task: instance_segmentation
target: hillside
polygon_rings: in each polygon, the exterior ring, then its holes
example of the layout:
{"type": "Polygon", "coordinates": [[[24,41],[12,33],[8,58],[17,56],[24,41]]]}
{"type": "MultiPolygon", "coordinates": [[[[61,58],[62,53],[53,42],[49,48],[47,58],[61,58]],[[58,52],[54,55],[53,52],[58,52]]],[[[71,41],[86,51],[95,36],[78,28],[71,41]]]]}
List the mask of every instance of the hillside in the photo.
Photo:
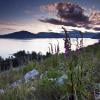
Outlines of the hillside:
{"type": "Polygon", "coordinates": [[[100,39],[100,33],[97,34],[92,37],[94,39],[100,39]]]}
{"type": "MultiPolygon", "coordinates": [[[[1,100],[12,100],[16,98],[16,100],[18,99],[21,100],[61,100],[62,97],[65,100],[66,100],[66,93],[70,96],[71,91],[72,87],[72,83],[73,81],[73,85],[77,93],[77,98],[79,98],[78,100],[88,100],[92,100],[93,96],[91,93],[94,89],[95,86],[96,93],[99,91],[100,89],[99,85],[100,81],[100,61],[99,63],[100,57],[100,43],[98,43],[84,48],[80,50],[80,52],[74,51],[76,52],[71,52],[71,55],[66,58],[65,59],[64,54],[54,55],[51,56],[45,59],[39,60],[41,61],[34,60],[25,65],[21,67],[16,69],[12,69],[8,71],[4,72],[0,74],[0,96],[1,100]]],[[[96,94],[96,98],[99,96],[96,94]]]]}
{"type": "Polygon", "coordinates": [[[39,38],[64,38],[64,35],[62,34],[51,32],[41,32],[36,34],[28,32],[29,31],[18,31],[20,32],[8,33],[10,34],[1,35],[0,38],[5,38],[18,39],[26,39],[39,38]]]}
{"type": "Polygon", "coordinates": [[[20,39],[33,38],[34,36],[34,34],[26,31],[18,31],[20,32],[8,33],[10,34],[1,35],[0,38],[11,38],[20,39]]]}
{"type": "MultiPolygon", "coordinates": [[[[4,38],[15,39],[26,39],[39,38],[64,38],[65,37],[63,32],[59,33],[51,32],[40,32],[36,34],[26,31],[18,31],[20,32],[16,32],[3,35],[0,35],[0,38],[4,38]]],[[[100,33],[96,33],[86,32],[87,33],[83,33],[83,37],[84,38],[93,38],[100,39],[100,35],[99,37],[100,33]],[[95,36],[96,35],[98,36],[95,36]]],[[[81,38],[82,36],[81,36],[79,31],[75,30],[69,32],[68,33],[71,39],[72,38],[81,38]]]]}

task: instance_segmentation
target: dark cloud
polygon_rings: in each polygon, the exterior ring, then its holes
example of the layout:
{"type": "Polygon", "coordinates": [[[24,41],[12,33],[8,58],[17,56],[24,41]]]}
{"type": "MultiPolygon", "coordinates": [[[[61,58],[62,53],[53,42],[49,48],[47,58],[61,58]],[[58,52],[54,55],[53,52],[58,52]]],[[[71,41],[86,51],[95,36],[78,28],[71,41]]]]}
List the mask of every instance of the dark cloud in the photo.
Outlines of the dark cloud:
{"type": "Polygon", "coordinates": [[[52,19],[46,19],[44,20],[40,19],[41,22],[49,23],[57,25],[61,25],[70,26],[76,27],[77,25],[73,23],[69,22],[65,22],[60,20],[51,18],[52,19]]]}
{"type": "Polygon", "coordinates": [[[78,5],[70,3],[58,3],[56,7],[56,8],[58,12],[57,13],[58,17],[59,17],[65,20],[67,19],[68,20],[80,22],[84,21],[88,21],[88,17],[84,15],[84,9],[78,5]]]}
{"type": "Polygon", "coordinates": [[[100,27],[96,27],[92,29],[95,29],[93,30],[100,31],[100,27]]]}
{"type": "Polygon", "coordinates": [[[56,19],[50,18],[41,20],[39,21],[46,22],[58,25],[72,26],[77,27],[75,26],[80,27],[84,27],[88,29],[93,28],[93,25],[100,25],[100,14],[99,10],[97,13],[97,11],[93,11],[90,15],[86,15],[85,13],[85,9],[79,5],[67,2],[66,3],[64,2],[60,2],[62,3],[57,3],[51,4],[44,6],[40,7],[44,9],[43,10],[50,12],[55,12],[58,18],[56,19]]]}
{"type": "Polygon", "coordinates": [[[50,12],[55,12],[53,11],[57,12],[57,17],[58,17],[63,20],[66,21],[72,22],[76,22],[81,23],[88,22],[88,15],[87,17],[84,13],[84,9],[78,5],[77,4],[67,3],[56,3],[54,4],[50,4],[42,7],[44,11],[45,10],[46,10],[50,12]]]}

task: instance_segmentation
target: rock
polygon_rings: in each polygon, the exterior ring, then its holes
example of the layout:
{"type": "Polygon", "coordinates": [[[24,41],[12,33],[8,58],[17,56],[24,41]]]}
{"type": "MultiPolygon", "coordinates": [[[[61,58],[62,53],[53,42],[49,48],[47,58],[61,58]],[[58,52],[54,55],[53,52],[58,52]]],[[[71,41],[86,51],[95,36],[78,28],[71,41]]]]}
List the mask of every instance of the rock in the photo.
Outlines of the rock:
{"type": "Polygon", "coordinates": [[[95,100],[100,100],[100,92],[96,92],[98,93],[95,93],[95,100]]]}
{"type": "Polygon", "coordinates": [[[10,87],[14,88],[18,86],[17,82],[13,82],[10,86],[10,87]]]}
{"type": "Polygon", "coordinates": [[[5,92],[4,89],[0,89],[0,94],[3,94],[5,92]]]}
{"type": "Polygon", "coordinates": [[[68,79],[68,76],[65,74],[62,75],[62,76],[57,79],[56,83],[59,85],[63,85],[64,83],[64,81],[68,79]]]}
{"type": "Polygon", "coordinates": [[[15,88],[19,86],[22,82],[22,80],[18,80],[14,82],[10,85],[10,87],[15,88]]]}
{"type": "Polygon", "coordinates": [[[95,86],[96,86],[95,95],[95,100],[100,100],[100,83],[96,83],[95,86]]]}
{"type": "Polygon", "coordinates": [[[30,80],[28,79],[33,79],[37,77],[38,75],[39,77],[39,71],[35,69],[31,70],[33,71],[30,71],[24,75],[25,82],[26,81],[30,80]]]}

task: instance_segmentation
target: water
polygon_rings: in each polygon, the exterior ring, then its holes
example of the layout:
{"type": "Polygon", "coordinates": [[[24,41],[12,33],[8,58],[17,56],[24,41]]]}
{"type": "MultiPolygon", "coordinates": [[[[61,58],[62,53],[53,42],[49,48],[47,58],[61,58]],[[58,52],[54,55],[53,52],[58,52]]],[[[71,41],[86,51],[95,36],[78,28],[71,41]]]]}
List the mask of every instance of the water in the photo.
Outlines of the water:
{"type": "MultiPolygon", "coordinates": [[[[60,52],[64,52],[64,40],[62,39],[39,39],[25,40],[21,40],[7,39],[0,39],[0,57],[1,55],[4,59],[5,58],[12,55],[12,54],[17,52],[21,50],[29,51],[30,52],[34,51],[38,53],[38,52],[42,52],[42,54],[46,54],[47,51],[49,51],[50,44],[48,43],[52,43],[52,44],[54,48],[56,44],[57,45],[59,41],[60,51],[60,52]]],[[[89,39],[83,39],[84,45],[85,46],[91,45],[98,42],[98,40],[96,39],[91,39],[87,38],[89,39]]],[[[71,39],[72,46],[72,50],[75,50],[76,48],[76,39],[71,39]]]]}

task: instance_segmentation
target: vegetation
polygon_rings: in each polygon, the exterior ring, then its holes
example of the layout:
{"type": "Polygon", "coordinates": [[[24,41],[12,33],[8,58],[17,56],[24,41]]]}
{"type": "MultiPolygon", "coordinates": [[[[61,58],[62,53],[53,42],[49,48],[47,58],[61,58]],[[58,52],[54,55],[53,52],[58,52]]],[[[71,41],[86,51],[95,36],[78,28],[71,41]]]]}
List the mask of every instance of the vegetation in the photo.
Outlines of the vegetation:
{"type": "MultiPolygon", "coordinates": [[[[15,69],[11,69],[0,74],[0,88],[5,88],[6,90],[6,92],[5,93],[1,93],[0,96],[1,100],[44,100],[68,100],[68,98],[69,97],[70,98],[70,96],[72,92],[72,86],[73,84],[75,100],[92,100],[93,96],[92,92],[95,90],[99,91],[100,87],[98,89],[97,84],[99,84],[100,82],[100,76],[99,72],[100,68],[99,69],[100,61],[99,63],[100,55],[100,45],[99,43],[92,46],[89,46],[80,50],[78,56],[76,51],[71,53],[73,55],[65,59],[64,54],[54,55],[51,56],[43,60],[38,61],[34,60],[25,65],[20,68],[15,69]],[[40,73],[43,74],[42,78],[39,78],[34,80],[30,80],[30,82],[28,83],[23,82],[21,85],[16,88],[7,88],[11,83],[19,79],[25,75],[25,73],[26,73],[34,68],[38,70],[39,70],[40,73]],[[64,74],[67,74],[68,78],[69,79],[65,80],[63,85],[57,85],[55,81],[56,80],[50,80],[50,78],[54,79],[59,77],[64,74]],[[48,72],[47,73],[47,74],[44,73],[48,72]],[[83,52],[84,50],[84,54],[83,52]]],[[[70,100],[72,100],[73,99],[69,99],[70,100]]]]}
{"type": "MultiPolygon", "coordinates": [[[[37,59],[31,59],[26,65],[25,63],[19,67],[17,68],[11,68],[8,70],[0,73],[0,88],[5,90],[2,92],[0,94],[0,100],[95,100],[96,96],[96,92],[97,94],[100,90],[100,64],[99,59],[100,61],[100,43],[95,44],[84,48],[82,46],[82,39],[80,42],[81,44],[77,43],[80,48],[79,50],[78,46],[76,51],[71,51],[70,48],[70,39],[71,38],[67,37],[67,33],[66,30],[64,30],[66,34],[65,43],[65,53],[63,54],[59,54],[59,43],[56,47],[55,45],[56,50],[56,54],[54,54],[44,57],[46,56],[38,56],[41,58],[37,59]],[[24,75],[28,72],[32,70],[33,69],[39,70],[40,76],[34,79],[31,79],[27,82],[23,79],[24,75]],[[22,79],[22,83],[15,87],[10,87],[12,83],[20,79],[22,79]]],[[[51,53],[53,53],[52,44],[50,44],[50,49],[51,53]]],[[[19,56],[16,56],[16,58],[19,58],[19,56]]]]}
{"type": "Polygon", "coordinates": [[[39,61],[42,57],[44,59],[48,57],[49,55],[50,57],[50,53],[46,52],[48,53],[45,55],[43,55],[40,53],[37,54],[36,52],[28,53],[27,53],[23,50],[24,51],[20,51],[14,54],[12,54],[14,55],[8,58],[4,59],[1,57],[0,58],[0,71],[3,71],[11,69],[13,66],[13,68],[18,67],[19,67],[28,63],[33,60],[38,60],[39,61]]]}

